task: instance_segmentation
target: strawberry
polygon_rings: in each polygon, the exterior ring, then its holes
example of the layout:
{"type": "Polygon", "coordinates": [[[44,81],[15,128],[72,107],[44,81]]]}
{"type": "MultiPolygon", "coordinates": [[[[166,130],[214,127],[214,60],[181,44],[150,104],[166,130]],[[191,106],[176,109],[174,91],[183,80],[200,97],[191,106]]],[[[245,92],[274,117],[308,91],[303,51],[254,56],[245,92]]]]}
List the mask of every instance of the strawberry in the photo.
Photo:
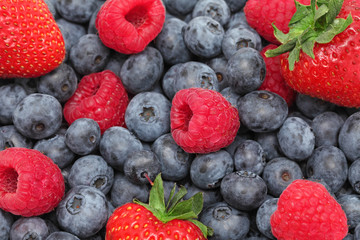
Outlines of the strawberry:
{"type": "MultiPolygon", "coordinates": [[[[244,11],[248,24],[253,28],[265,39],[271,43],[278,45],[281,44],[274,35],[272,24],[274,24],[282,31],[286,33],[289,31],[288,25],[292,17],[296,10],[294,0],[248,0],[244,7],[244,11]]],[[[311,0],[297,0],[303,4],[309,4],[311,0]]]]}
{"type": "Polygon", "coordinates": [[[360,107],[360,74],[359,70],[360,60],[360,35],[359,31],[360,25],[360,0],[312,0],[310,5],[307,6],[297,3],[297,11],[292,18],[289,25],[290,29],[289,33],[285,34],[275,27],[274,33],[283,44],[275,49],[266,51],[265,56],[270,57],[281,54],[281,71],[284,78],[290,87],[303,94],[318,98],[345,107],[360,107]]]}
{"type": "Polygon", "coordinates": [[[212,229],[208,228],[196,219],[197,215],[201,212],[203,200],[201,191],[189,199],[181,200],[186,194],[186,190],[183,186],[175,195],[176,185],[172,189],[168,203],[165,206],[163,182],[161,178],[161,173],[156,178],[150,191],[149,201],[148,205],[137,200],[132,203],[127,203],[114,210],[107,223],[106,228],[106,240],[130,239],[147,240],[174,239],[201,240],[212,234],[212,229]]]}
{"type": "Polygon", "coordinates": [[[65,46],[62,34],[46,4],[43,0],[0,0],[0,78],[31,78],[41,76],[51,71],[60,65],[65,57],[65,46]]]}

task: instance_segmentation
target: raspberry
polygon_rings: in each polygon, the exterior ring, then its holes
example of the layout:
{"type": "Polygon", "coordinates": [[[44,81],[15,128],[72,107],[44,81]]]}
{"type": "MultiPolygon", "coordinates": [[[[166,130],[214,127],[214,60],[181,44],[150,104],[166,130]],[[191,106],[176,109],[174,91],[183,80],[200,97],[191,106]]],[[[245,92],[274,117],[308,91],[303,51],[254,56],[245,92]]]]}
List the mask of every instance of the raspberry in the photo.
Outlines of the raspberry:
{"type": "Polygon", "coordinates": [[[125,1],[121,0],[107,0],[102,6],[97,15],[95,23],[100,38],[106,46],[124,54],[131,54],[140,52],[159,34],[165,21],[165,8],[161,0],[129,0],[125,1]]]}
{"type": "Polygon", "coordinates": [[[65,189],[64,179],[60,169],[51,159],[37,150],[17,147],[12,147],[0,152],[0,208],[13,214],[27,217],[40,215],[52,211],[59,203],[64,195],[65,189]]]}
{"type": "Polygon", "coordinates": [[[283,191],[279,198],[277,209],[272,215],[270,220],[272,232],[277,239],[281,240],[293,240],[291,239],[304,240],[313,239],[320,240],[324,239],[331,240],[342,240],[348,233],[347,218],[339,203],[334,199],[322,184],[313,181],[298,179],[300,180],[295,180],[283,191]]]}
{"type": "Polygon", "coordinates": [[[259,88],[259,90],[265,90],[273,92],[279,95],[284,98],[290,108],[294,102],[296,96],[296,92],[291,88],[287,84],[281,74],[281,69],[280,56],[272,57],[266,57],[265,52],[269,49],[273,49],[277,47],[275,44],[270,44],[262,49],[261,54],[264,59],[266,66],[266,75],[264,80],[262,84],[259,88]]]}
{"type": "Polygon", "coordinates": [[[240,123],[237,109],[230,104],[220,93],[215,91],[201,88],[190,88],[178,91],[174,97],[172,102],[172,106],[170,115],[171,123],[171,133],[176,143],[185,151],[189,153],[208,153],[217,151],[227,146],[232,143],[240,126],[240,123]]]}
{"type": "Polygon", "coordinates": [[[99,125],[102,133],[111,126],[124,126],[124,119],[125,111],[129,101],[127,93],[120,79],[116,74],[109,70],[104,71],[84,76],[81,80],[73,96],[65,103],[63,112],[66,121],[70,124],[80,118],[89,118],[95,120],[99,125]]]}

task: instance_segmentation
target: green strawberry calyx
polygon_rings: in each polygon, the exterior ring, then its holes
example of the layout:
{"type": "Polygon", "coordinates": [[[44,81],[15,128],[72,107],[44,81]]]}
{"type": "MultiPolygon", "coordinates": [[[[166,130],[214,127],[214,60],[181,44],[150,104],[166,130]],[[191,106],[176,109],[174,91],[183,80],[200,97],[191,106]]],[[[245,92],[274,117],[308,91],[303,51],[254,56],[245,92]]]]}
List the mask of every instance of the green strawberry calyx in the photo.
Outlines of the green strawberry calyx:
{"type": "Polygon", "coordinates": [[[138,204],[144,207],[153,213],[161,222],[166,223],[172,220],[177,219],[186,220],[191,222],[199,228],[202,232],[205,237],[213,235],[213,230],[202,223],[196,219],[201,212],[203,207],[203,193],[199,192],[187,200],[183,200],[183,197],[187,194],[187,190],[184,186],[180,186],[179,190],[176,193],[176,183],[170,192],[169,201],[165,204],[163,181],[160,174],[158,174],[153,183],[150,181],[152,187],[150,191],[149,199],[149,203],[144,203],[134,198],[134,203],[138,204]]]}
{"type": "Polygon", "coordinates": [[[286,52],[289,52],[288,63],[289,61],[289,68],[292,72],[294,68],[294,64],[299,61],[299,56],[301,50],[313,59],[315,58],[313,51],[315,43],[323,44],[328,43],[338,34],[344,31],[353,21],[351,14],[350,12],[346,19],[341,18],[337,18],[343,4],[343,0],[311,0],[311,5],[305,5],[301,4],[295,0],[296,11],[289,23],[289,31],[286,35],[273,24],[274,34],[281,44],[279,47],[264,52],[266,57],[272,57],[277,56],[286,52]]]}

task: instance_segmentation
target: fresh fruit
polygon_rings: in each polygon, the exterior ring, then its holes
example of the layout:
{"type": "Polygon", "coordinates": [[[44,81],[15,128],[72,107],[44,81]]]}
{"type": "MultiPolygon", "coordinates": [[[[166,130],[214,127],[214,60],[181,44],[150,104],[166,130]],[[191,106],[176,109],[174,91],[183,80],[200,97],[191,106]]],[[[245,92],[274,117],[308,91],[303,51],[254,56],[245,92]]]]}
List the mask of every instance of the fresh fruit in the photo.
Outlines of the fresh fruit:
{"type": "Polygon", "coordinates": [[[161,0],[132,0],[128,1],[118,0],[107,0],[102,6],[96,18],[95,24],[102,42],[108,47],[124,54],[132,54],[141,52],[160,32],[165,20],[165,8],[161,0]]]}
{"type": "Polygon", "coordinates": [[[201,88],[191,88],[178,91],[173,99],[170,115],[171,123],[171,132],[175,142],[187,152],[192,153],[208,153],[217,151],[224,147],[228,146],[234,139],[240,126],[240,123],[237,109],[230,104],[220,93],[215,91],[201,88]]]}
{"type": "Polygon", "coordinates": [[[265,54],[268,58],[281,53],[281,71],[284,78],[288,85],[300,93],[321,99],[341,106],[352,107],[360,107],[360,80],[358,75],[360,47],[359,43],[360,37],[358,30],[360,24],[359,20],[360,14],[360,1],[356,0],[334,1],[318,1],[312,0],[310,7],[297,3],[297,11],[294,15],[289,24],[290,30],[288,34],[284,34],[275,27],[275,34],[283,45],[273,50],[268,50],[265,54]]]}
{"type": "Polygon", "coordinates": [[[165,206],[163,182],[160,173],[156,178],[150,191],[149,202],[148,204],[143,203],[135,200],[133,203],[127,203],[117,208],[110,217],[106,226],[106,240],[129,239],[206,239],[209,232],[211,235],[211,230],[195,219],[201,211],[203,203],[202,194],[198,193],[188,200],[182,200],[186,193],[186,189],[182,186],[176,194],[176,186],[172,189],[169,202],[165,206]]]}
{"type": "Polygon", "coordinates": [[[111,126],[124,126],[124,115],[129,101],[128,96],[119,77],[109,70],[104,70],[104,71],[87,75],[82,78],[73,96],[65,103],[63,111],[66,121],[70,124],[80,118],[89,118],[95,120],[99,125],[102,133],[111,126]]]}
{"type": "Polygon", "coordinates": [[[65,57],[65,44],[61,33],[53,17],[46,4],[43,0],[25,0],[21,1],[13,0],[0,0],[0,78],[13,78],[17,77],[24,78],[31,78],[41,76],[53,70],[61,64],[65,57]]]}
{"type": "Polygon", "coordinates": [[[52,160],[40,152],[32,149],[15,147],[0,151],[0,208],[13,214],[28,217],[40,215],[52,211],[60,202],[64,194],[65,189],[64,180],[60,170],[57,165],[52,162],[52,160]]]}
{"type": "MultiPolygon", "coordinates": [[[[289,29],[288,25],[292,17],[296,10],[295,4],[295,0],[248,0],[244,7],[244,11],[248,24],[253,28],[265,39],[271,43],[278,45],[281,44],[274,35],[274,31],[272,25],[274,24],[283,32],[287,33],[289,29]]],[[[309,4],[311,0],[296,0],[303,4],[309,4]]]]}
{"type": "Polygon", "coordinates": [[[292,182],[283,192],[279,197],[277,209],[270,218],[272,232],[276,238],[285,240],[295,239],[302,240],[315,239],[319,240],[323,239],[340,240],[346,236],[348,231],[347,218],[339,203],[334,199],[322,184],[307,180],[298,179],[292,182]]]}

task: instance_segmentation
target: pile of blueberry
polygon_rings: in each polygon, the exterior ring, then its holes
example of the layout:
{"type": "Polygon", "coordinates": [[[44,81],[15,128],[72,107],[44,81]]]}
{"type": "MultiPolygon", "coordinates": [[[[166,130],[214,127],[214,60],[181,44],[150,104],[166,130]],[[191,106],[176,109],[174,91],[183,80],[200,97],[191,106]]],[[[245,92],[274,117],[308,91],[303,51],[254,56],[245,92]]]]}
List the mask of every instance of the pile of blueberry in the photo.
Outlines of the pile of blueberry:
{"type": "Polygon", "coordinates": [[[13,215],[0,209],[0,239],[24,240],[37,239],[75,239],[100,240],[105,238],[106,221],[114,209],[136,198],[145,203],[148,199],[150,186],[146,175],[152,179],[161,172],[166,193],[169,194],[174,184],[186,186],[188,192],[185,199],[200,191],[204,193],[204,209],[198,220],[215,229],[215,235],[208,239],[232,239],[257,240],[274,239],[270,227],[270,215],[275,211],[279,195],[293,180],[305,178],[321,182],[342,206],[347,215],[349,226],[349,233],[346,239],[355,239],[353,235],[360,234],[360,114],[357,109],[340,107],[330,103],[298,93],[294,103],[291,107],[277,94],[263,90],[258,90],[265,77],[266,67],[260,52],[268,43],[248,25],[242,9],[247,0],[163,0],[168,13],[163,29],[153,42],[141,53],[130,55],[120,54],[103,45],[95,27],[95,18],[104,0],[46,0],[64,37],[66,50],[66,59],[57,69],[41,77],[33,79],[5,79],[0,81],[0,149],[20,147],[37,149],[52,159],[60,168],[66,182],[66,194],[60,204],[52,212],[36,217],[25,218],[13,215]],[[239,111],[241,126],[233,143],[219,151],[205,154],[187,153],[175,143],[170,132],[170,117],[171,101],[178,90],[197,87],[218,91],[239,111]],[[63,118],[63,106],[74,93],[82,76],[109,69],[121,78],[130,100],[125,116],[126,127],[111,127],[102,134],[97,122],[88,118],[81,118],[69,125],[63,118]]]}

